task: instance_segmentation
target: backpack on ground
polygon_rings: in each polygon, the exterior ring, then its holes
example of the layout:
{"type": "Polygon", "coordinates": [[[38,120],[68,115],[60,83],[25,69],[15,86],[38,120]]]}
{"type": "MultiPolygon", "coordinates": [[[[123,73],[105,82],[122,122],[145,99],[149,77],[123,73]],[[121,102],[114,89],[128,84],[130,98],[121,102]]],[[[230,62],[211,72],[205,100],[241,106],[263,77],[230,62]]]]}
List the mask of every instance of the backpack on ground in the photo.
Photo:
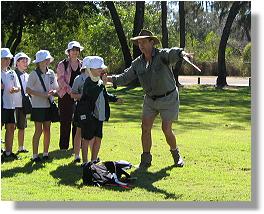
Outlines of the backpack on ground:
{"type": "Polygon", "coordinates": [[[90,162],[86,163],[83,167],[83,177],[82,175],[83,183],[84,185],[103,186],[109,184],[115,184],[121,186],[127,186],[129,181],[131,177],[130,176],[125,170],[126,169],[130,169],[132,166],[132,164],[126,161],[107,161],[105,162],[94,163],[90,162]]]}

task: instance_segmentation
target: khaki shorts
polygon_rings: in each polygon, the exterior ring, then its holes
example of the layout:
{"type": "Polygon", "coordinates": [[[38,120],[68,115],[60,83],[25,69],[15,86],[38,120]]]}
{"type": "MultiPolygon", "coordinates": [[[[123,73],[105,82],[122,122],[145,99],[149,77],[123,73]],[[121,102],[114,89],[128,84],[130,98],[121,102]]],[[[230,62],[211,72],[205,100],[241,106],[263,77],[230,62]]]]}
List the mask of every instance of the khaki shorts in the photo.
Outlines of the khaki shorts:
{"type": "Polygon", "coordinates": [[[176,90],[167,96],[160,98],[156,98],[158,99],[154,100],[145,94],[143,106],[143,117],[154,117],[160,114],[162,120],[165,121],[171,121],[176,120],[178,119],[179,109],[179,98],[178,91],[176,88],[176,90]]]}

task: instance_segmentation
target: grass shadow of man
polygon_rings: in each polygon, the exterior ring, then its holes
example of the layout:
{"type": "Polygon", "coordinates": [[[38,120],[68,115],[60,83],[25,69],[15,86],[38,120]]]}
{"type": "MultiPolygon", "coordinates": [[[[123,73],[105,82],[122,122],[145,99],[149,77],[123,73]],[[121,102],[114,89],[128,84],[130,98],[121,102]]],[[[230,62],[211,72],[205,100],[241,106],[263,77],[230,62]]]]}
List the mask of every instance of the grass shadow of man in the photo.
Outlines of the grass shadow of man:
{"type": "Polygon", "coordinates": [[[165,190],[159,188],[153,185],[154,183],[159,181],[170,175],[167,171],[169,171],[176,167],[173,165],[170,166],[166,167],[156,172],[150,172],[146,170],[135,170],[135,171],[131,173],[131,177],[137,177],[137,180],[134,181],[134,185],[139,188],[145,189],[150,192],[157,193],[159,193],[165,195],[165,199],[171,199],[176,200],[181,198],[182,196],[182,194],[177,195],[173,193],[170,193],[165,190]]]}

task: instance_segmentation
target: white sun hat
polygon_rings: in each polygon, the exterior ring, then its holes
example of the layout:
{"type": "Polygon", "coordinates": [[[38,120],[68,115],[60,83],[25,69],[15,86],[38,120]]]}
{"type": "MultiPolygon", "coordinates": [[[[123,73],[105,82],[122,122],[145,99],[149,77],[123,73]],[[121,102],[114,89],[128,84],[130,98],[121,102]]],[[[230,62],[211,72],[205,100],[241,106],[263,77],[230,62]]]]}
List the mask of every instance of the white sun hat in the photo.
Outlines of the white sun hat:
{"type": "Polygon", "coordinates": [[[9,48],[1,48],[1,58],[8,58],[12,59],[13,57],[13,56],[10,51],[9,48]]]}
{"type": "Polygon", "coordinates": [[[89,56],[84,58],[82,64],[82,68],[80,69],[91,68],[96,69],[100,68],[105,69],[108,67],[104,64],[104,61],[102,57],[96,56],[89,56]]]}
{"type": "Polygon", "coordinates": [[[80,52],[85,48],[81,46],[79,42],[75,41],[72,41],[68,43],[68,47],[65,51],[65,54],[68,55],[68,51],[74,48],[75,47],[76,47],[80,49],[80,52]]]}
{"type": "Polygon", "coordinates": [[[47,59],[51,59],[50,60],[51,63],[54,59],[51,55],[49,51],[47,50],[41,50],[37,52],[36,55],[36,59],[32,62],[34,63],[38,63],[43,61],[47,59]]]}
{"type": "Polygon", "coordinates": [[[21,58],[27,58],[28,59],[28,63],[27,64],[29,65],[31,61],[31,58],[27,56],[29,55],[24,54],[26,53],[20,52],[16,54],[14,58],[14,67],[16,67],[16,62],[21,58]]]}

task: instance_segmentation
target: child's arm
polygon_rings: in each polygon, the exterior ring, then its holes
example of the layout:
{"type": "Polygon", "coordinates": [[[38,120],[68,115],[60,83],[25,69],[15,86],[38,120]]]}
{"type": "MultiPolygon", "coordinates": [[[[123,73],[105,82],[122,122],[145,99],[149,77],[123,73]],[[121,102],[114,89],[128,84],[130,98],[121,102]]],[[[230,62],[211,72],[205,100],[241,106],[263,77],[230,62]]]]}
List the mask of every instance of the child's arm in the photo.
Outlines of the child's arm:
{"type": "Polygon", "coordinates": [[[106,92],[108,99],[110,102],[116,102],[120,104],[124,103],[123,102],[123,99],[119,98],[115,95],[111,94],[107,92],[106,92]]]}

